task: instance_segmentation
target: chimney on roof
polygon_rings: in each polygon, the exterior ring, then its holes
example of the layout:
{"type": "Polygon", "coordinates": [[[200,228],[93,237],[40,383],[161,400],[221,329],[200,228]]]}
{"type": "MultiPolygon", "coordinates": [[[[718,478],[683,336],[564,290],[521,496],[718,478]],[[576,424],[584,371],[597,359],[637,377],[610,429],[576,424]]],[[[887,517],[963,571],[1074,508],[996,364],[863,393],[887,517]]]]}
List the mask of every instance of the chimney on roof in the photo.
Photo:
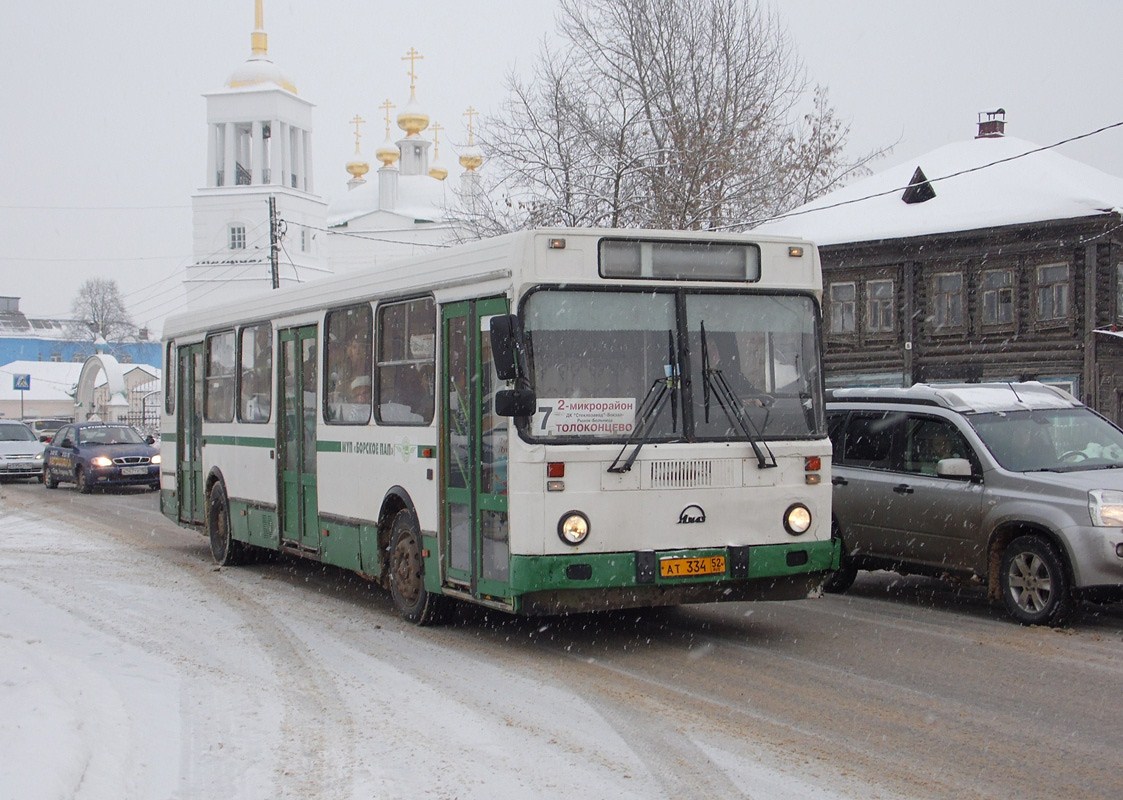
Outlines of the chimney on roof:
{"type": "Polygon", "coordinates": [[[986,111],[978,113],[978,132],[975,138],[998,138],[1004,136],[1005,120],[1005,111],[1002,107],[994,111],[986,111]]]}

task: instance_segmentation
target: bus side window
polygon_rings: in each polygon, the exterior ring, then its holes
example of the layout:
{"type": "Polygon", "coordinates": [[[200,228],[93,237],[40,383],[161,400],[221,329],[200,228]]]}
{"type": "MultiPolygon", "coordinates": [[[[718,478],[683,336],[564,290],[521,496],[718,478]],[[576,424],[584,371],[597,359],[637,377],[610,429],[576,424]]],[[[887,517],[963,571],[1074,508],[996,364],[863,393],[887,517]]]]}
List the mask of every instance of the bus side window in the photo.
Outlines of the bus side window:
{"type": "Polygon", "coordinates": [[[206,376],[205,419],[209,422],[231,422],[234,418],[234,380],[235,370],[234,347],[234,331],[229,331],[221,333],[208,335],[206,339],[206,376]]]}
{"type": "Polygon", "coordinates": [[[272,389],[272,328],[267,322],[241,329],[239,345],[240,355],[239,419],[244,422],[264,423],[269,420],[271,413],[272,389]]]}
{"type": "Polygon", "coordinates": [[[429,297],[383,305],[378,310],[377,402],[376,417],[381,424],[427,425],[432,421],[435,404],[435,306],[429,297]]]}
{"type": "Polygon", "coordinates": [[[330,423],[347,424],[367,424],[371,415],[371,382],[372,330],[370,305],[362,304],[328,312],[326,330],[324,419],[330,423]]]}

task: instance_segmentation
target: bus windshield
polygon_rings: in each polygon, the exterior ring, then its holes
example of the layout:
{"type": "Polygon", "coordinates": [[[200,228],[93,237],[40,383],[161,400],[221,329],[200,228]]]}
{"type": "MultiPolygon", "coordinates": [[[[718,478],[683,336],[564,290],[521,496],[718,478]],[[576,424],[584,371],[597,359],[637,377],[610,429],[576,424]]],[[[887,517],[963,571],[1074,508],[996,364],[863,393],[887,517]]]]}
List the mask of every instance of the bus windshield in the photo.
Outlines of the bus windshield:
{"type": "Polygon", "coordinates": [[[625,291],[539,290],[528,297],[522,316],[537,404],[527,435],[546,440],[626,441],[638,432],[644,441],[742,441],[748,436],[767,440],[823,437],[824,426],[818,367],[817,309],[811,296],[667,290],[625,291]]]}

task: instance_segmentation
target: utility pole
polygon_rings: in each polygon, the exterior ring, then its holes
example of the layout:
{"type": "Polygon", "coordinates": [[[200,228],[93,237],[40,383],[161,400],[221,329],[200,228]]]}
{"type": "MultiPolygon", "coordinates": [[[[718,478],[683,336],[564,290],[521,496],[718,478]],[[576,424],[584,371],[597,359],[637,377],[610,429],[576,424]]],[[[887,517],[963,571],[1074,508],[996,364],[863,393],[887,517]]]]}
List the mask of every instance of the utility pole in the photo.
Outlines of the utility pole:
{"type": "Polygon", "coordinates": [[[268,200],[269,208],[270,238],[270,259],[272,286],[273,290],[279,288],[279,266],[280,232],[281,226],[276,213],[275,197],[271,195],[268,200]]]}

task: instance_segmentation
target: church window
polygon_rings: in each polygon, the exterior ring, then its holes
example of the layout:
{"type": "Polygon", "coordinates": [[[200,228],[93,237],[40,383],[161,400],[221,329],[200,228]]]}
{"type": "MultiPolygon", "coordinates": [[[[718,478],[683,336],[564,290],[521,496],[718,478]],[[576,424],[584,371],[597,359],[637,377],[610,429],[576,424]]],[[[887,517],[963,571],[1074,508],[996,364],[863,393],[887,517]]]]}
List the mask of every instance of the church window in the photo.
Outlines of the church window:
{"type": "Polygon", "coordinates": [[[246,229],[244,225],[240,224],[231,224],[228,229],[229,250],[244,250],[246,247],[246,229]]]}

